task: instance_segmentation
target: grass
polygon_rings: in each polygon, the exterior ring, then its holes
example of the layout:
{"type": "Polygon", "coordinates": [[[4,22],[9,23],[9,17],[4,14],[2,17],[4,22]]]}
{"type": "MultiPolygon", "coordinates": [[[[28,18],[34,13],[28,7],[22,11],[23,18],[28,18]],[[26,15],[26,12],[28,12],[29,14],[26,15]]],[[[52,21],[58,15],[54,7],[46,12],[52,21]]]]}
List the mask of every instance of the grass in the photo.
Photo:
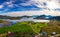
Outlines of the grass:
{"type": "Polygon", "coordinates": [[[48,26],[48,23],[39,23],[39,22],[32,22],[32,21],[27,21],[27,22],[19,22],[11,26],[2,27],[0,28],[0,34],[4,34],[7,33],[8,31],[10,31],[15,33],[17,33],[18,36],[20,35],[20,36],[24,36],[24,34],[23,33],[28,33],[29,36],[33,33],[33,34],[38,34],[41,30],[42,27],[45,27],[48,26]],[[18,32],[18,33],[17,33],[18,32]]]}
{"type": "Polygon", "coordinates": [[[19,22],[11,26],[1,27],[0,29],[0,33],[7,33],[8,31],[15,32],[25,33],[23,32],[31,33],[39,33],[42,27],[49,25],[46,23],[41,23],[29,21],[27,22],[19,22]]]}
{"type": "Polygon", "coordinates": [[[35,23],[37,24],[32,24],[30,25],[33,30],[35,33],[39,33],[40,32],[42,27],[49,25],[47,24],[43,23],[45,24],[41,23],[35,23]]]}
{"type": "MultiPolygon", "coordinates": [[[[19,35],[21,36],[22,34],[23,37],[24,33],[28,33],[30,36],[31,33],[38,34],[42,29],[42,32],[46,32],[49,36],[51,33],[52,32],[58,32],[56,33],[60,34],[60,21],[52,21],[54,20],[50,21],[49,23],[43,23],[30,21],[25,22],[27,21],[23,22],[19,22],[11,26],[0,27],[0,34],[5,34],[9,31],[16,33],[17,33],[18,37],[19,35]],[[21,34],[21,35],[20,35],[20,34],[21,34]]],[[[6,22],[1,20],[0,23],[4,23],[5,25],[6,22]]]]}
{"type": "Polygon", "coordinates": [[[33,31],[29,25],[17,23],[16,24],[11,26],[5,27],[0,28],[0,33],[5,33],[9,31],[14,32],[33,32],[33,31]]]}

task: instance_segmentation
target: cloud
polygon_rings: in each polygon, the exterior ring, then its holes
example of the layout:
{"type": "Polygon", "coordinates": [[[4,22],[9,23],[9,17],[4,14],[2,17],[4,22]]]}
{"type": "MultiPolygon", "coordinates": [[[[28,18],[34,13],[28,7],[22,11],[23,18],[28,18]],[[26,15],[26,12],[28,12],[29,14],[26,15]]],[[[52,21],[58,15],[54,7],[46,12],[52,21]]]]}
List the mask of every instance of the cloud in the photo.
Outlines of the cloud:
{"type": "Polygon", "coordinates": [[[3,7],[3,5],[0,5],[0,9],[4,8],[3,7]]]}
{"type": "Polygon", "coordinates": [[[59,5],[57,1],[59,0],[55,1],[57,0],[50,0],[52,1],[47,1],[47,8],[52,9],[60,8],[60,5],[59,7],[60,4],[59,5]]]}
{"type": "Polygon", "coordinates": [[[27,11],[15,12],[9,12],[8,15],[11,16],[21,16],[26,15],[30,16],[35,15],[47,15],[56,16],[60,16],[60,13],[56,11],[51,11],[47,10],[43,10],[41,11],[27,11]]]}
{"type": "MultiPolygon", "coordinates": [[[[18,0],[12,0],[14,1],[10,0],[12,1],[7,2],[7,1],[3,3],[5,4],[1,4],[5,6],[4,10],[2,11],[5,12],[6,10],[6,13],[11,16],[17,16],[26,15],[24,14],[29,15],[42,15],[43,14],[55,16],[60,16],[60,10],[59,12],[60,6],[60,1],[59,3],[60,0],[31,0],[27,1],[23,0],[16,1],[18,0]],[[19,1],[20,1],[20,2],[19,3],[19,1]],[[16,4],[16,2],[17,2],[17,3],[16,4]],[[5,9],[5,8],[6,8],[7,9],[5,9]],[[58,8],[58,9],[57,10],[57,8],[58,8]],[[40,11],[40,9],[41,9],[41,10],[40,11]],[[35,12],[35,10],[36,10],[36,11],[35,12]],[[13,11],[13,12],[12,13],[12,11],[13,11]],[[15,12],[16,11],[18,12],[15,12]],[[7,13],[7,12],[8,12],[9,13],[7,13]]],[[[0,6],[1,9],[3,6],[0,6]]]]}
{"type": "Polygon", "coordinates": [[[9,4],[8,5],[13,3],[11,2],[5,2],[5,4],[9,4]]]}
{"type": "Polygon", "coordinates": [[[25,6],[31,6],[32,4],[33,3],[29,1],[25,3],[21,3],[20,5],[25,6]]]}

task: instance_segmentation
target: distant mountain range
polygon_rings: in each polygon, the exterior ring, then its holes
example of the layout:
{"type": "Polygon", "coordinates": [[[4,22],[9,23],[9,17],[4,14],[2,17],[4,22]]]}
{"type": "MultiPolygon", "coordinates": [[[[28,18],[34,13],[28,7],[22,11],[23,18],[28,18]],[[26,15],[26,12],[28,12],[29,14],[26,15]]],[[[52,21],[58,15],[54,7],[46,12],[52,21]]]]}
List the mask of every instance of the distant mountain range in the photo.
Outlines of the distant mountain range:
{"type": "Polygon", "coordinates": [[[13,17],[9,16],[0,15],[0,19],[9,19],[14,20],[18,19],[27,18],[39,19],[51,20],[60,20],[60,16],[55,16],[47,15],[49,16],[45,15],[39,15],[27,16],[26,15],[24,16],[13,17]]]}
{"type": "Polygon", "coordinates": [[[41,19],[52,20],[60,20],[60,16],[53,16],[47,15],[49,16],[43,15],[39,16],[37,16],[33,19],[41,19]]]}

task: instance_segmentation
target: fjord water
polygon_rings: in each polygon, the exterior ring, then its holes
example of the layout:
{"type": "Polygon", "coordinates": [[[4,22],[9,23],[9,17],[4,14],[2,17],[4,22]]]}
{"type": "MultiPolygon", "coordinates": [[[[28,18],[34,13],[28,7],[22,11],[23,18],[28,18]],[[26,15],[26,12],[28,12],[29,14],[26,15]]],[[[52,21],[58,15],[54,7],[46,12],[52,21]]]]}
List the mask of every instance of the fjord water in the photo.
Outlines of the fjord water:
{"type": "MultiPolygon", "coordinates": [[[[29,21],[40,22],[49,22],[49,20],[39,20],[31,18],[23,18],[21,19],[17,20],[19,19],[15,20],[5,19],[0,19],[1,20],[8,21],[9,22],[8,26],[10,26],[17,23],[18,22],[29,21]]],[[[0,27],[6,26],[4,24],[0,23],[0,27]]]]}

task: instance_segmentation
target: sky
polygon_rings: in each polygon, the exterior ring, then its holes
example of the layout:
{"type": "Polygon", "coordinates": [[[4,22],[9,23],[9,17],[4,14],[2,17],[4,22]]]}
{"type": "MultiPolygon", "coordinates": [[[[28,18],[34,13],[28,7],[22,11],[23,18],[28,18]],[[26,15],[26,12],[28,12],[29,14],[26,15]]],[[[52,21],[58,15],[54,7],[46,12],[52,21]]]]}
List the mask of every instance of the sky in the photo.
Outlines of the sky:
{"type": "Polygon", "coordinates": [[[60,16],[60,0],[0,0],[0,15],[10,15],[10,16],[18,16],[18,15],[21,16],[21,15],[26,15],[29,14],[29,15],[35,15],[35,14],[37,15],[40,14],[41,15],[41,12],[42,12],[42,14],[46,14],[47,15],[47,14],[53,15],[53,16],[56,15],[56,16],[60,16]],[[35,13],[38,13],[38,14],[35,13]],[[25,13],[25,14],[24,14],[25,13]],[[21,15],[20,14],[21,14],[21,15]]]}

